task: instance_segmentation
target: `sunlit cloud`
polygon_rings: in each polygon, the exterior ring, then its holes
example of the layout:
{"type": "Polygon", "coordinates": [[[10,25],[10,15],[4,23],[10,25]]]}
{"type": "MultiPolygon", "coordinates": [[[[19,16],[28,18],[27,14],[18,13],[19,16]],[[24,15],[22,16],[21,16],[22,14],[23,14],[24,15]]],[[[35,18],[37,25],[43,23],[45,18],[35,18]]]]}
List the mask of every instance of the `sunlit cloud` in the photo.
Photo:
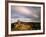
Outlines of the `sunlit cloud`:
{"type": "Polygon", "coordinates": [[[40,8],[38,7],[39,8],[35,7],[31,7],[21,6],[12,6],[11,13],[12,16],[10,17],[12,17],[11,22],[14,22],[18,20],[19,19],[21,21],[27,22],[31,21],[29,22],[35,22],[33,21],[37,22],[40,21],[40,17],[39,12],[40,14],[40,8]]]}
{"type": "Polygon", "coordinates": [[[33,9],[29,9],[25,7],[20,7],[22,6],[18,7],[15,7],[15,10],[24,15],[29,16],[38,17],[37,14],[36,14],[31,10],[33,9]]]}
{"type": "Polygon", "coordinates": [[[15,10],[18,11],[23,14],[29,15],[30,13],[31,11],[31,13],[33,12],[25,7],[15,7],[15,10]]]}

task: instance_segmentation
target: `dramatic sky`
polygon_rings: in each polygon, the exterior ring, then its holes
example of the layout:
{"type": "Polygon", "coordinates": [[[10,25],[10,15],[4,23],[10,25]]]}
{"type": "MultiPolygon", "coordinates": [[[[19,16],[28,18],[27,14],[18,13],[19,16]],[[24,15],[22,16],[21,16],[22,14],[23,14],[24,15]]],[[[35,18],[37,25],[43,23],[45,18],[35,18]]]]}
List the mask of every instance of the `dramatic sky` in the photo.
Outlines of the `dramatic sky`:
{"type": "MultiPolygon", "coordinates": [[[[13,6],[12,4],[11,9],[11,19],[12,19],[16,20],[14,19],[18,18],[16,19],[21,18],[27,18],[31,20],[40,21],[40,14],[41,10],[40,7],[36,7],[26,6],[13,6]]],[[[12,21],[13,21],[13,20],[12,20],[12,21]]]]}

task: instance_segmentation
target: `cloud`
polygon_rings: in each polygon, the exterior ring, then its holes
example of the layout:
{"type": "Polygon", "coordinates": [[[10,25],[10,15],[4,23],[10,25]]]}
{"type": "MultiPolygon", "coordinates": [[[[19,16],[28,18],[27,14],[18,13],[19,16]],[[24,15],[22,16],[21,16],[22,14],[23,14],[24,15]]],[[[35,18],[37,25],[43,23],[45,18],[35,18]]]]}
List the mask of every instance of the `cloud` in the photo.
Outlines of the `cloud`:
{"type": "Polygon", "coordinates": [[[38,17],[37,14],[34,13],[34,11],[31,11],[33,10],[23,6],[22,7],[20,6],[18,6],[14,8],[17,12],[18,10],[18,13],[22,14],[27,16],[38,17]]]}
{"type": "Polygon", "coordinates": [[[22,21],[28,21],[32,22],[33,21],[37,22],[40,21],[39,15],[36,15],[40,13],[40,8],[38,7],[32,7],[28,6],[30,7],[24,6],[12,6],[12,10],[11,8],[12,12],[12,16],[13,16],[11,20],[12,23],[18,20],[18,19],[22,21]]]}
{"type": "Polygon", "coordinates": [[[29,15],[30,13],[31,12],[32,14],[32,11],[30,11],[28,8],[24,7],[20,7],[22,6],[18,7],[14,7],[16,8],[14,9],[20,13],[26,15],[24,14],[29,15]]]}

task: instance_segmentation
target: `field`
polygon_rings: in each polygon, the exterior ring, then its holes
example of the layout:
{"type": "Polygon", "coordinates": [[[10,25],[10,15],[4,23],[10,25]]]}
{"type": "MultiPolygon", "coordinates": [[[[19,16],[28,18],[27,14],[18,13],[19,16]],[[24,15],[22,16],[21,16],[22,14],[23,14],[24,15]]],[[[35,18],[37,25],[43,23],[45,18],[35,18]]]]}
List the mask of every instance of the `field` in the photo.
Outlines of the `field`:
{"type": "Polygon", "coordinates": [[[20,23],[16,22],[15,23],[11,23],[11,31],[19,31],[30,30],[40,30],[41,28],[40,27],[40,23],[38,22],[18,22],[20,23]]]}

